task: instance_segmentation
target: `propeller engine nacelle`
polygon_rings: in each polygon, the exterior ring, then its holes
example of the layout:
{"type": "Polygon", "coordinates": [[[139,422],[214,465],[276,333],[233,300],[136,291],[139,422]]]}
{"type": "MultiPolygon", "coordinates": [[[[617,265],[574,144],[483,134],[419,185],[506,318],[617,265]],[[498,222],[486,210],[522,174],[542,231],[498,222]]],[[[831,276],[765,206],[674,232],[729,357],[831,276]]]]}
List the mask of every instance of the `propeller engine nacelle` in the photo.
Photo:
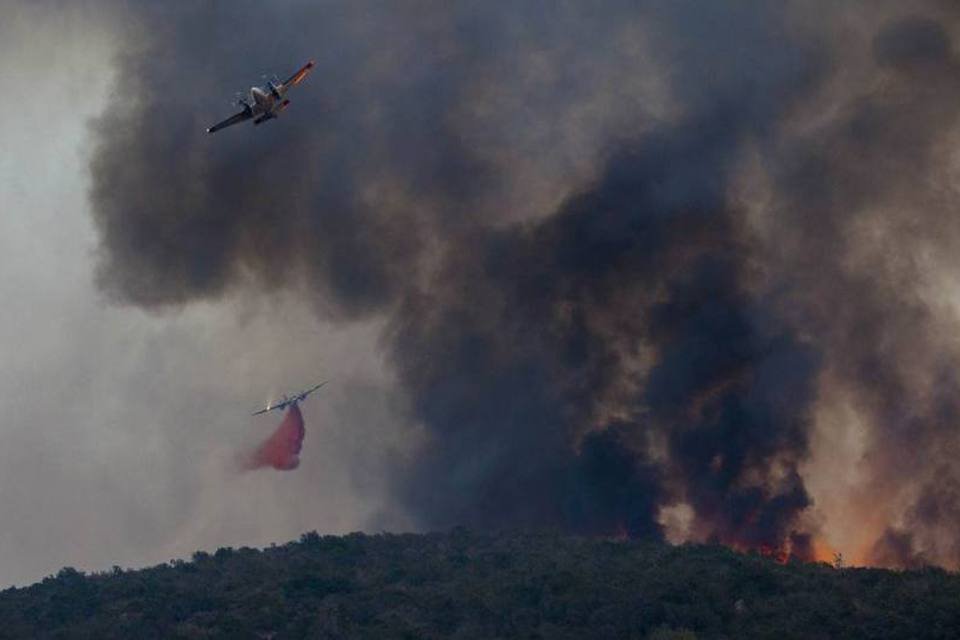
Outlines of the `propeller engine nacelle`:
{"type": "Polygon", "coordinates": [[[267,83],[267,87],[272,95],[276,100],[281,100],[283,96],[281,95],[280,90],[281,86],[278,79],[272,77],[267,83]]]}
{"type": "Polygon", "coordinates": [[[241,92],[237,92],[235,96],[235,105],[242,107],[245,111],[253,108],[247,97],[241,92]]]}

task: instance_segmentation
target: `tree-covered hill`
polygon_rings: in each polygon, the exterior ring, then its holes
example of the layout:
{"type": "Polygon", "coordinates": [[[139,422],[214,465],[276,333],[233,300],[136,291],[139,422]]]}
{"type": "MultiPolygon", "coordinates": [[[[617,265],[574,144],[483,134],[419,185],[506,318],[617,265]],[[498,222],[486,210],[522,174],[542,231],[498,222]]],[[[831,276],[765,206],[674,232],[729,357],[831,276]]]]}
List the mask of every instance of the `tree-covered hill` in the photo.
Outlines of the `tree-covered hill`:
{"type": "Polygon", "coordinates": [[[960,576],[937,569],[902,572],[871,569],[838,569],[822,564],[779,564],[765,557],[740,554],[720,546],[683,546],[577,538],[551,534],[477,534],[457,529],[447,534],[321,536],[309,532],[296,542],[259,551],[247,548],[195,554],[192,562],[178,561],[142,570],[86,575],[67,568],[37,584],[0,592],[0,638],[446,638],[609,638],[614,639],[773,638],[960,638],[960,576]]]}

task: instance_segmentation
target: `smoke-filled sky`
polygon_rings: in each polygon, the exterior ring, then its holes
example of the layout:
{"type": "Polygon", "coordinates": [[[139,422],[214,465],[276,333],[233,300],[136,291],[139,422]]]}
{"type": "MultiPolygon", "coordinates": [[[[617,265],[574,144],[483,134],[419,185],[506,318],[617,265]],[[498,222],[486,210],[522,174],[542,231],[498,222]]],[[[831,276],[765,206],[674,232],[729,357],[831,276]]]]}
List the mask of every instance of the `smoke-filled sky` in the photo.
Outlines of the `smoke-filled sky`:
{"type": "Polygon", "coordinates": [[[709,541],[829,560],[835,550],[856,563],[960,566],[958,274],[957,114],[960,103],[960,14],[951,2],[432,2],[156,3],[155,2],[6,3],[0,13],[0,71],[26,98],[6,104],[0,158],[0,290],[8,306],[0,321],[0,583],[28,582],[67,564],[86,569],[148,564],[222,545],[261,545],[305,530],[549,527],[584,534],[709,541]],[[272,432],[278,419],[248,417],[255,405],[329,377],[334,381],[303,405],[306,434],[297,470],[237,472],[235,457],[272,432]],[[267,73],[285,77],[310,58],[318,64],[279,120],[205,135],[204,128],[234,112],[231,98],[267,73]]]}

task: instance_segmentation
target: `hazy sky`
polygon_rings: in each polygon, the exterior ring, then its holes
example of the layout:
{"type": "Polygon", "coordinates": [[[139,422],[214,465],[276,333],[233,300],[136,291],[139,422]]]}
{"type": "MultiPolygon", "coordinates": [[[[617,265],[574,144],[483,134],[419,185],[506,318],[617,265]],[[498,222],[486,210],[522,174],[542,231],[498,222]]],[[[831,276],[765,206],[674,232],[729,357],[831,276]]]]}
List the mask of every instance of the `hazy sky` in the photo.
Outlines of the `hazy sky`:
{"type": "Polygon", "coordinates": [[[0,77],[25,97],[7,105],[0,126],[0,295],[6,302],[0,330],[0,585],[33,581],[66,565],[89,569],[148,564],[224,545],[261,545],[294,537],[304,531],[343,532],[369,527],[385,514],[380,501],[380,456],[401,454],[397,410],[376,352],[377,327],[360,324],[337,328],[323,325],[292,295],[261,298],[240,295],[159,315],[107,304],[92,282],[96,243],[88,208],[89,120],[112,98],[124,92],[124,81],[111,75],[115,40],[102,16],[71,9],[50,13],[25,6],[0,10],[0,77]],[[308,429],[300,468],[291,474],[268,471],[237,474],[233,459],[272,429],[280,415],[249,417],[250,410],[285,391],[292,391],[328,377],[333,381],[303,406],[308,429]]]}

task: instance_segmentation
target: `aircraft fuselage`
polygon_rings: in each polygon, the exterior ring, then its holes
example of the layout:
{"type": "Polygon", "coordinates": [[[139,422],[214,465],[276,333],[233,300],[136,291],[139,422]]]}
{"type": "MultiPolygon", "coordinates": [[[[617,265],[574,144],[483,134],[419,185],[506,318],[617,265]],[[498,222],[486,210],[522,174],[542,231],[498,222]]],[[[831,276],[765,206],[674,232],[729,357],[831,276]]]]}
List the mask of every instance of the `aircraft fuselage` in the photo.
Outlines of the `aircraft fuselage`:
{"type": "Polygon", "coordinates": [[[254,87],[249,91],[255,107],[254,108],[255,113],[269,113],[273,108],[275,100],[271,94],[258,87],[254,87]]]}
{"type": "Polygon", "coordinates": [[[272,85],[268,88],[256,87],[251,87],[250,94],[254,115],[274,114],[278,111],[278,107],[282,104],[285,92],[285,88],[272,85]]]}

